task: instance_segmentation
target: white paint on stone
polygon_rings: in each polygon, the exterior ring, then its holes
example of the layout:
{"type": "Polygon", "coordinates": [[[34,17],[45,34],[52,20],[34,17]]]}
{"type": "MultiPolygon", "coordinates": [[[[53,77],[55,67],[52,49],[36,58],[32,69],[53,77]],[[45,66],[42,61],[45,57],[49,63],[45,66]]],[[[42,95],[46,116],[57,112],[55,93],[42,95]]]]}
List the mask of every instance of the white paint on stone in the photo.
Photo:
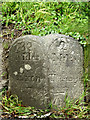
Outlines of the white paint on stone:
{"type": "Polygon", "coordinates": [[[17,75],[18,75],[18,72],[16,71],[12,74],[17,75]]]}
{"type": "Polygon", "coordinates": [[[74,51],[72,51],[71,54],[74,54],[74,51]]]}
{"type": "Polygon", "coordinates": [[[20,73],[23,73],[23,68],[20,68],[20,73]]]}
{"type": "Polygon", "coordinates": [[[31,68],[32,67],[28,64],[24,64],[26,65],[24,66],[26,70],[30,70],[31,68]]]}

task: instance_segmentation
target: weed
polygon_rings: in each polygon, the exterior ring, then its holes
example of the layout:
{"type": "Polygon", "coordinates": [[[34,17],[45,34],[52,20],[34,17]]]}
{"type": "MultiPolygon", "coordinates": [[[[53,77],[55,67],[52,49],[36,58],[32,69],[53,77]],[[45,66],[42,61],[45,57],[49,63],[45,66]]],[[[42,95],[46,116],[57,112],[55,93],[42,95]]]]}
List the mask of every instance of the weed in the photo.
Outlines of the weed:
{"type": "Polygon", "coordinates": [[[28,107],[22,105],[21,101],[19,101],[18,97],[15,95],[13,95],[9,96],[8,91],[3,91],[2,94],[2,103],[0,103],[2,107],[3,111],[3,112],[2,116],[4,117],[8,116],[7,117],[11,116],[9,117],[20,118],[44,118],[48,116],[52,118],[89,118],[89,106],[85,106],[85,102],[82,101],[84,96],[86,95],[83,93],[80,98],[75,101],[76,100],[71,100],[70,97],[69,98],[66,94],[65,101],[65,106],[58,108],[60,107],[54,106],[54,105],[50,103],[49,105],[49,109],[41,110],[43,109],[38,109],[38,110],[33,107],[28,106],[28,107]]]}
{"type": "Polygon", "coordinates": [[[20,2],[6,2],[8,3],[3,3],[2,10],[2,15],[3,19],[2,20],[2,24],[4,24],[7,26],[10,24],[14,24],[18,29],[22,29],[24,35],[25,34],[30,34],[42,36],[47,34],[54,33],[58,33],[67,34],[75,38],[75,39],[79,39],[82,41],[79,43],[86,45],[85,40],[82,39],[87,39],[86,36],[86,35],[88,32],[88,13],[89,7],[88,3],[80,2],[82,3],[75,3],[57,2],[20,2]]]}
{"type": "MultiPolygon", "coordinates": [[[[67,2],[69,3],[63,2],[15,2],[4,2],[2,6],[2,16],[0,16],[2,20],[2,25],[5,26],[13,25],[15,31],[16,30],[21,30],[23,35],[29,34],[42,36],[45,35],[53,33],[65,34],[70,36],[80,41],[80,45],[81,43],[85,48],[86,50],[87,46],[87,40],[89,35],[88,32],[88,20],[89,4],[84,2],[67,2]]],[[[88,114],[89,112],[89,108],[88,106],[84,106],[85,103],[83,103],[81,98],[87,94],[83,94],[82,97],[74,102],[68,97],[65,98],[65,103],[66,103],[64,107],[61,107],[57,112],[57,108],[55,105],[55,110],[49,111],[52,109],[42,110],[36,110],[35,108],[28,106],[30,107],[23,106],[16,95],[7,96],[6,94],[3,94],[2,101],[1,105],[2,105],[3,110],[3,114],[9,116],[25,118],[29,117],[32,118],[36,117],[38,118],[43,115],[49,113],[50,117],[59,118],[89,118],[88,114]]],[[[85,52],[85,64],[84,62],[85,70],[84,83],[84,87],[86,87],[86,85],[88,81],[87,68],[86,70],[87,64],[87,49],[85,52]]],[[[3,49],[8,49],[9,47],[9,42],[7,42],[3,43],[3,49]]],[[[14,31],[12,31],[11,36],[13,39],[14,35],[14,31]]],[[[51,103],[49,106],[51,109],[53,106],[51,103]]],[[[85,88],[85,92],[86,92],[86,88],[85,88]]],[[[7,93],[7,92],[8,91],[4,92],[7,93]]]]}

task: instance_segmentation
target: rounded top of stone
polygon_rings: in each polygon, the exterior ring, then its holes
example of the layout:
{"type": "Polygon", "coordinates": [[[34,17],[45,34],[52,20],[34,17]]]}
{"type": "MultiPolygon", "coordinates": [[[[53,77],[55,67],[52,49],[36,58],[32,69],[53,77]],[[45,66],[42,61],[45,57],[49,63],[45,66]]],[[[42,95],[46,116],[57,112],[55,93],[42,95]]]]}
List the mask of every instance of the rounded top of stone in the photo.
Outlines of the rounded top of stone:
{"type": "Polygon", "coordinates": [[[10,49],[11,49],[14,44],[18,41],[27,40],[31,39],[31,40],[40,44],[41,42],[41,44],[44,43],[45,43],[45,44],[55,40],[55,39],[59,38],[63,38],[70,39],[70,42],[72,40],[77,42],[81,45],[78,41],[79,40],[77,40],[72,37],[71,37],[68,35],[60,34],[56,33],[54,34],[49,34],[45,36],[41,36],[31,35],[20,36],[22,37],[17,38],[13,41],[11,46],[10,49]],[[50,41],[48,41],[49,38],[50,41]],[[54,38],[54,39],[53,40],[53,38],[54,38]]]}

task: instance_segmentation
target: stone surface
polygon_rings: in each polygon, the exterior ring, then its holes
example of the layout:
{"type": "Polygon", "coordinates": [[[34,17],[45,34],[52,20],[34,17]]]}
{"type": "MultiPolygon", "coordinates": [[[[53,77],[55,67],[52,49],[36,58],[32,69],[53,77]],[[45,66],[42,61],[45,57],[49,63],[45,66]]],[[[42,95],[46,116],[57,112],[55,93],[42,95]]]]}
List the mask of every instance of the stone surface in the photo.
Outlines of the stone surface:
{"type": "Polygon", "coordinates": [[[52,34],[45,36],[41,37],[32,35],[27,35],[19,38],[14,41],[10,49],[9,54],[9,67],[10,85],[11,93],[13,94],[17,94],[22,101],[24,105],[28,105],[33,106],[37,108],[46,108],[50,102],[51,102],[56,105],[63,105],[65,96],[67,94],[72,98],[78,98],[81,94],[83,90],[83,84],[81,80],[81,79],[83,72],[83,50],[81,46],[77,41],[70,37],[64,35],[56,34],[52,34]]]}

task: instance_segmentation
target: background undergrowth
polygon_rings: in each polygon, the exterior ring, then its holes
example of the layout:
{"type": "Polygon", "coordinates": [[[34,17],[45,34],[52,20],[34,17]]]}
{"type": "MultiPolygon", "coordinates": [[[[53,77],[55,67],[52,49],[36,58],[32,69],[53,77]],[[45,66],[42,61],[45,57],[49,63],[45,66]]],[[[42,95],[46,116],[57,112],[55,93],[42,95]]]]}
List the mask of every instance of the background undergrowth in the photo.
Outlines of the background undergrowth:
{"type": "MultiPolygon", "coordinates": [[[[26,35],[29,34],[41,36],[56,33],[68,35],[74,38],[80,42],[83,45],[84,49],[84,74],[83,79],[85,90],[85,95],[87,92],[87,88],[89,89],[88,69],[88,63],[89,57],[88,59],[89,54],[87,46],[89,42],[88,43],[89,36],[88,25],[89,7],[89,3],[87,2],[3,2],[2,5],[2,15],[0,15],[0,17],[2,24],[2,32],[0,35],[1,38],[2,36],[3,53],[4,71],[2,75],[4,79],[8,79],[8,54],[10,46],[14,39],[20,36],[26,35]]],[[[57,113],[57,110],[53,111],[48,110],[44,111],[38,111],[31,107],[28,107],[22,106],[21,102],[18,101],[18,97],[16,96],[12,96],[6,97],[8,96],[4,94],[3,96],[2,105],[4,112],[6,116],[24,116],[28,115],[30,117],[41,116],[41,113],[44,114],[50,113],[51,116],[55,118],[61,117],[76,118],[88,118],[88,113],[89,109],[88,106],[80,105],[85,103],[78,102],[74,103],[71,103],[69,98],[66,99],[66,105],[64,108],[60,108],[60,109],[57,113]]]]}

